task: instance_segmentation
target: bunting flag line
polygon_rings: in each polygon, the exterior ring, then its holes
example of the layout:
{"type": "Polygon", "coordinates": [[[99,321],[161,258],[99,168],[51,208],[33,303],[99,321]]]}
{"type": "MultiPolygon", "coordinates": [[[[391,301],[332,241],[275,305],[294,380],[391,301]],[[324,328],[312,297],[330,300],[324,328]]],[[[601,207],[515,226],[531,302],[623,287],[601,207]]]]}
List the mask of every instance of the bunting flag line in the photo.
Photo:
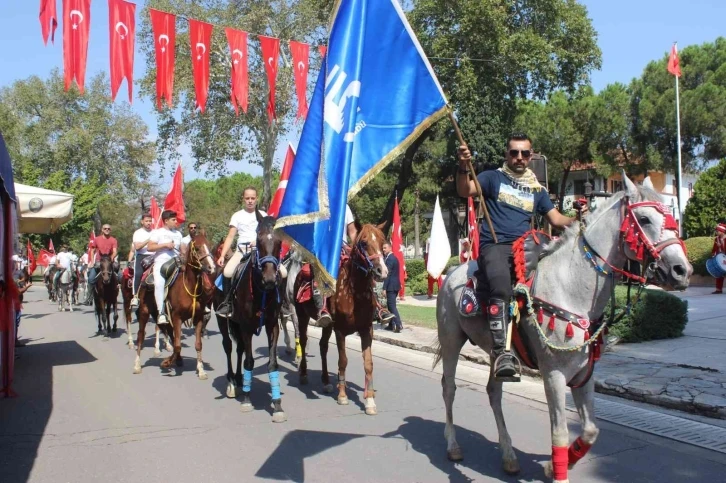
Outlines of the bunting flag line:
{"type": "Polygon", "coordinates": [[[306,96],[307,92],[307,83],[309,67],[309,45],[301,42],[290,41],[290,47],[298,105],[297,118],[303,120],[307,117],[308,107],[306,96]]]}
{"type": "Polygon", "coordinates": [[[328,294],[334,291],[339,268],[346,203],[365,185],[399,155],[427,128],[448,112],[445,96],[397,0],[353,0],[337,3],[327,45],[328,49],[319,74],[276,226],[283,237],[295,243],[295,248],[312,264],[320,289],[328,294]],[[380,75],[392,72],[397,75],[380,75]]]}
{"type": "Polygon", "coordinates": [[[133,69],[135,46],[135,4],[122,0],[109,0],[110,61],[110,72],[112,100],[115,100],[120,85],[124,78],[127,82],[129,103],[132,103],[133,79],[133,69]]]}
{"type": "Polygon", "coordinates": [[[202,113],[204,112],[208,95],[210,54],[211,46],[212,24],[192,19],[189,19],[189,31],[194,82],[196,98],[196,105],[202,113]]]}
{"type": "Polygon", "coordinates": [[[681,76],[680,62],[677,50],[676,43],[672,47],[668,62],[667,68],[669,73],[677,77],[681,76]]]}
{"type": "Polygon", "coordinates": [[[54,35],[58,24],[57,19],[56,0],[40,0],[39,20],[41,25],[41,31],[44,43],[47,47],[48,38],[50,37],[52,43],[54,43],[54,35]]]}
{"type": "Polygon", "coordinates": [[[63,39],[64,73],[65,90],[68,91],[74,79],[82,95],[84,92],[84,87],[90,25],[90,0],[63,0],[63,39]]]}
{"type": "Polygon", "coordinates": [[[472,260],[478,260],[479,254],[479,233],[476,215],[476,211],[474,208],[474,202],[473,197],[468,197],[468,204],[467,214],[468,220],[468,237],[470,244],[470,248],[472,255],[472,260]]]}
{"type": "Polygon", "coordinates": [[[185,211],[185,207],[183,199],[183,175],[181,163],[180,163],[177,168],[173,178],[172,185],[166,197],[164,204],[164,210],[172,210],[176,212],[177,216],[177,220],[180,225],[186,221],[185,211]]]}
{"type": "Polygon", "coordinates": [[[172,104],[174,77],[175,53],[175,28],[176,16],[172,14],[152,9],[149,9],[150,13],[153,34],[155,41],[155,51],[157,75],[156,79],[157,101],[157,108],[161,109],[162,98],[166,99],[168,107],[171,108],[172,104]]]}
{"type": "Polygon", "coordinates": [[[270,123],[276,118],[275,107],[275,97],[276,79],[278,70],[280,39],[263,36],[259,36],[262,53],[262,57],[264,61],[268,81],[269,93],[267,110],[270,123]]]}
{"type": "Polygon", "coordinates": [[[249,93],[248,64],[248,36],[247,32],[226,28],[225,31],[229,45],[232,62],[231,63],[231,101],[238,116],[240,107],[244,113],[247,113],[249,93]]]}
{"type": "Polygon", "coordinates": [[[403,240],[399,206],[397,196],[394,202],[393,221],[391,239],[391,246],[392,252],[399,262],[399,279],[403,287],[405,279],[404,272],[405,274],[405,262],[403,240]]]}

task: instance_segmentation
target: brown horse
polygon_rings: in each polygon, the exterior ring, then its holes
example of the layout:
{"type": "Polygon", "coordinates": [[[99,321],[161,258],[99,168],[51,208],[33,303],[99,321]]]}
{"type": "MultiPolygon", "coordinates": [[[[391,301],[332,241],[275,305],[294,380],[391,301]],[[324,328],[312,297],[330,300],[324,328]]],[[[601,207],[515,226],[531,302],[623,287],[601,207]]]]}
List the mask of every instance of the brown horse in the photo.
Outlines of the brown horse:
{"type": "MultiPolygon", "coordinates": [[[[322,380],[326,392],[332,392],[333,388],[330,383],[327,365],[327,351],[330,337],[334,330],[339,354],[338,371],[338,404],[347,405],[349,401],[346,392],[346,379],[345,375],[348,362],[345,347],[345,340],[347,336],[357,332],[360,337],[365,369],[365,385],[364,394],[366,415],[377,415],[373,385],[373,363],[371,350],[373,330],[373,321],[376,310],[376,301],[371,287],[373,280],[380,281],[386,277],[388,272],[383,260],[382,249],[385,238],[380,228],[369,224],[358,228],[358,236],[352,246],[350,256],[342,260],[334,294],[330,297],[328,302],[333,324],[323,329],[320,345],[320,351],[322,363],[322,380]]],[[[295,304],[300,326],[300,340],[302,348],[302,360],[300,364],[300,380],[302,384],[307,383],[307,367],[305,349],[307,341],[307,326],[315,304],[307,303],[302,305],[295,304]]]]}
{"type": "MultiPolygon", "coordinates": [[[[126,322],[128,341],[127,346],[132,350],[136,349],[134,344],[131,326],[132,321],[130,304],[133,297],[133,289],[134,267],[134,263],[130,263],[122,275],[121,291],[123,304],[123,309],[126,322]]],[[[161,332],[158,325],[155,328],[155,350],[154,355],[157,356],[161,355],[160,344],[160,338],[161,332]]],[[[164,334],[164,338],[166,345],[166,350],[172,353],[173,349],[168,337],[164,334]]]]}
{"type": "Polygon", "coordinates": [[[111,258],[107,255],[102,255],[99,263],[100,267],[97,273],[94,288],[95,313],[98,324],[98,333],[104,333],[104,340],[108,340],[109,331],[116,332],[117,328],[118,313],[117,313],[118,283],[117,276],[111,258]],[[110,327],[111,312],[113,312],[113,328],[110,327]]]}
{"type": "MultiPolygon", "coordinates": [[[[214,273],[215,268],[208,242],[204,233],[198,233],[190,242],[186,261],[177,277],[168,289],[167,302],[171,309],[167,314],[172,322],[163,326],[161,330],[173,340],[173,353],[161,363],[161,367],[168,370],[175,362],[178,367],[183,365],[181,354],[181,328],[183,321],[190,321],[195,328],[196,340],[195,347],[197,354],[197,373],[200,380],[207,379],[202,358],[202,333],[205,324],[204,309],[212,298],[214,288],[207,274],[214,273]]],[[[158,319],[158,311],[154,297],[153,288],[142,284],[139,294],[140,305],[138,311],[139,326],[137,340],[137,353],[133,372],[138,375],[142,372],[140,356],[145,336],[145,327],[151,315],[158,319]]],[[[155,283],[164,283],[156,280],[155,283]]]]}
{"type": "Polygon", "coordinates": [[[242,385],[242,411],[247,412],[253,409],[250,397],[254,364],[254,355],[252,349],[252,337],[260,333],[263,325],[267,335],[269,356],[268,375],[270,380],[273,408],[273,422],[284,422],[287,418],[281,406],[281,399],[277,355],[277,345],[280,331],[279,320],[281,298],[280,289],[281,281],[279,269],[280,263],[281,240],[274,232],[275,217],[263,217],[258,210],[257,215],[258,221],[256,247],[251,254],[246,268],[235,288],[234,313],[231,319],[217,317],[223,338],[223,345],[227,356],[228,368],[227,379],[228,383],[227,392],[228,397],[235,397],[237,386],[242,385]],[[237,342],[237,373],[232,373],[231,355],[231,338],[237,342]],[[244,351],[244,371],[240,379],[240,357],[244,351]]]}

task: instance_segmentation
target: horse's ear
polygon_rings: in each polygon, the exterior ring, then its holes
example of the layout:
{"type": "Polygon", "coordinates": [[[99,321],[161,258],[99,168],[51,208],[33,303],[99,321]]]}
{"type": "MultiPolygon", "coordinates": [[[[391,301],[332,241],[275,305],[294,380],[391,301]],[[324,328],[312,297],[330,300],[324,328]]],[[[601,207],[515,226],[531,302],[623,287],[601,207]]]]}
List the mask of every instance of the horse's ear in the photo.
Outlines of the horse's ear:
{"type": "Polygon", "coordinates": [[[644,180],[643,181],[642,186],[644,187],[655,191],[655,188],[651,179],[650,176],[646,176],[644,180]]]}
{"type": "Polygon", "coordinates": [[[258,223],[261,223],[264,217],[263,217],[260,212],[256,207],[255,211],[256,215],[256,220],[257,218],[258,223]]]}
{"type": "Polygon", "coordinates": [[[630,179],[626,174],[623,169],[621,172],[625,188],[626,196],[628,196],[631,201],[637,201],[639,198],[639,192],[637,187],[630,179]]]}
{"type": "Polygon", "coordinates": [[[378,229],[385,234],[385,230],[387,223],[388,222],[384,222],[376,226],[377,230],[378,229]]]}
{"type": "Polygon", "coordinates": [[[354,225],[358,234],[360,234],[361,230],[362,230],[362,226],[359,220],[357,218],[355,219],[354,220],[354,225]]]}

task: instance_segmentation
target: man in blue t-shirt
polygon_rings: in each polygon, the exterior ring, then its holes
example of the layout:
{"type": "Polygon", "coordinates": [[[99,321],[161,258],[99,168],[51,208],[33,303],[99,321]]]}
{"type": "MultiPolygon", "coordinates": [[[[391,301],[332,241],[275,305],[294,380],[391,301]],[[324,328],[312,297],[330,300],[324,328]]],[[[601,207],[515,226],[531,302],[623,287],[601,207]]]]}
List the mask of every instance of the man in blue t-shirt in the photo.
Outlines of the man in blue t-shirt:
{"type": "MultiPolygon", "coordinates": [[[[506,350],[506,338],[509,315],[508,305],[512,297],[512,243],[529,231],[531,217],[536,213],[545,216],[551,225],[561,228],[571,225],[576,219],[562,215],[553,205],[546,190],[538,182],[536,176],[528,167],[533,153],[531,142],[527,135],[518,133],[508,138],[505,165],[497,170],[481,172],[477,178],[481,187],[496,236],[496,243],[485,221],[480,225],[480,245],[477,276],[477,296],[481,305],[485,308],[493,340],[493,351],[494,361],[492,367],[498,380],[518,380],[516,357],[506,350]]],[[[469,178],[467,167],[472,155],[466,145],[461,145],[458,151],[459,166],[456,178],[457,193],[462,197],[477,196],[475,182],[469,178]]]]}

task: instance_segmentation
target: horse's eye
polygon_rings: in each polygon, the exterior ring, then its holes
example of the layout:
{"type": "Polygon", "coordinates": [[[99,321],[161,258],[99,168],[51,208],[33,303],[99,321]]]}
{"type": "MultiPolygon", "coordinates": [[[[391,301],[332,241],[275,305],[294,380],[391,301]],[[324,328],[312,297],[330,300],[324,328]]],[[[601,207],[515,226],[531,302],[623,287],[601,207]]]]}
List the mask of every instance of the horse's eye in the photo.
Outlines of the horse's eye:
{"type": "Polygon", "coordinates": [[[651,224],[651,223],[650,219],[646,216],[642,216],[638,218],[638,220],[641,226],[643,226],[651,224]]]}

